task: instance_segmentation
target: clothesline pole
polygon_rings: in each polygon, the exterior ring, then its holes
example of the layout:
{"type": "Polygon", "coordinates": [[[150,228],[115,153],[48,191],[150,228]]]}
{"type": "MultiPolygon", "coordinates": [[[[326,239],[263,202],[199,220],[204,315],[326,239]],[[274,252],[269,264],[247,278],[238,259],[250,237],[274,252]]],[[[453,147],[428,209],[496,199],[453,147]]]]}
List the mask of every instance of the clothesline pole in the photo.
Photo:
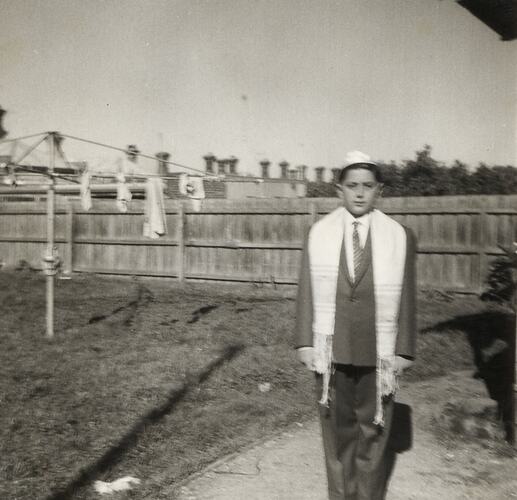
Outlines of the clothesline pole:
{"type": "Polygon", "coordinates": [[[55,132],[49,132],[47,136],[49,143],[49,166],[48,170],[50,181],[47,190],[47,243],[46,252],[44,258],[44,267],[46,275],[46,338],[53,338],[54,334],[54,288],[55,266],[54,243],[55,200],[55,180],[54,176],[55,156],[55,132]]]}
{"type": "MultiPolygon", "coordinates": [[[[513,267],[512,271],[513,285],[513,298],[514,306],[513,311],[515,316],[514,323],[514,337],[513,341],[514,345],[514,360],[513,375],[513,397],[512,406],[513,404],[512,413],[513,425],[511,438],[513,442],[514,447],[517,448],[517,267],[513,267]]],[[[517,248],[514,255],[514,259],[517,259],[517,248]]],[[[513,243],[516,245],[517,241],[513,243]]]]}

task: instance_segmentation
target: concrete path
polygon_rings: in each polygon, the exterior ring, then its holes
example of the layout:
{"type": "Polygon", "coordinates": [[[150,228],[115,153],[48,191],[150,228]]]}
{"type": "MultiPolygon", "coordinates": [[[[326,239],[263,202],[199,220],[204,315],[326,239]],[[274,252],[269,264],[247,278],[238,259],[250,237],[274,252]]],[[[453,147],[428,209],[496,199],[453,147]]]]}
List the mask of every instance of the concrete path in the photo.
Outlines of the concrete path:
{"type": "MultiPolygon", "coordinates": [[[[484,397],[484,388],[481,382],[474,380],[467,373],[458,373],[445,378],[408,385],[402,388],[397,399],[413,407],[413,448],[408,452],[398,455],[388,494],[387,500],[475,500],[497,500],[517,498],[517,457],[499,457],[475,441],[452,449],[439,442],[429,428],[430,418],[437,405],[447,402],[449,397],[456,397],[458,393],[467,397],[484,397]]],[[[179,500],[326,500],[326,481],[319,423],[315,421],[303,425],[299,424],[283,434],[234,456],[219,461],[182,487],[179,500]]]]}

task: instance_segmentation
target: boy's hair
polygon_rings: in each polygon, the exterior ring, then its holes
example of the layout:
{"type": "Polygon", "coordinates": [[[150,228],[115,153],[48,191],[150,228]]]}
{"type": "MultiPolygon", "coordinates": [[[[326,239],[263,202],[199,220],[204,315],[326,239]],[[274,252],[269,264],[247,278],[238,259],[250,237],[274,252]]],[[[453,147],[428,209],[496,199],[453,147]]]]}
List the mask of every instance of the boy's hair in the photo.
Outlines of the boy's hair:
{"type": "Polygon", "coordinates": [[[382,178],[382,174],[380,169],[378,165],[373,163],[354,163],[341,169],[338,179],[338,183],[342,185],[342,183],[346,177],[347,173],[351,170],[358,169],[364,169],[368,170],[372,172],[375,178],[378,183],[382,183],[383,182],[382,178]]]}

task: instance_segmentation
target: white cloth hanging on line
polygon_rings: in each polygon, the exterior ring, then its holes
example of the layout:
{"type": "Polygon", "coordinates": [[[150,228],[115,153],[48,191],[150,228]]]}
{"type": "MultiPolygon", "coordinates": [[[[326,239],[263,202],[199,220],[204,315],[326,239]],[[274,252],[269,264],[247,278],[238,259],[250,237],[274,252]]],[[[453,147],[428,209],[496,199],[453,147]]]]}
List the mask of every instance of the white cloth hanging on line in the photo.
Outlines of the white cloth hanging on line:
{"type": "Polygon", "coordinates": [[[8,175],[4,177],[3,182],[3,183],[7,185],[16,187],[16,186],[24,184],[24,182],[16,178],[15,170],[13,165],[8,165],[7,167],[8,175]]]}
{"type": "Polygon", "coordinates": [[[90,173],[87,170],[82,173],[81,177],[80,188],[81,205],[84,210],[90,210],[92,206],[91,191],[90,185],[91,177],[90,173]]]}
{"type": "Polygon", "coordinates": [[[145,185],[145,192],[146,196],[144,208],[144,219],[143,236],[156,239],[167,233],[165,207],[162,178],[154,177],[152,178],[148,178],[145,185]]]}
{"type": "Polygon", "coordinates": [[[199,176],[189,176],[185,173],[181,173],[179,179],[179,189],[180,193],[190,198],[192,201],[193,208],[196,212],[200,210],[201,206],[201,200],[205,198],[205,194],[204,187],[203,178],[199,176]]]}
{"type": "Polygon", "coordinates": [[[132,198],[131,192],[127,186],[125,177],[123,173],[119,172],[116,176],[117,184],[117,199],[116,204],[119,211],[125,213],[128,209],[128,203],[132,198]]]}

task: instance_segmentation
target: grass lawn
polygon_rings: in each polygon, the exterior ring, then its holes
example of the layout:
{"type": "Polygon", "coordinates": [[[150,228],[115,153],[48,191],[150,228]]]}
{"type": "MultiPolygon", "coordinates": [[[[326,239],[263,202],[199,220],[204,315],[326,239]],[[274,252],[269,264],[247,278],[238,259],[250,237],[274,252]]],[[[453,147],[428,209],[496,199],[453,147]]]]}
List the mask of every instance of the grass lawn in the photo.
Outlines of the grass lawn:
{"type": "MultiPolygon", "coordinates": [[[[312,418],[317,414],[311,395],[314,377],[295,362],[292,344],[294,294],[250,287],[203,284],[179,286],[176,282],[109,278],[85,275],[74,276],[72,280],[56,282],[56,335],[53,341],[45,339],[45,277],[29,271],[0,271],[0,371],[0,499],[98,498],[91,485],[94,479],[110,481],[129,474],[143,480],[138,489],[116,498],[170,498],[164,490],[222,456],[293,423],[312,418]]],[[[419,298],[420,328],[427,332],[419,336],[419,359],[409,376],[412,381],[473,367],[472,349],[464,333],[453,327],[433,331],[432,325],[463,315],[479,313],[486,307],[475,298],[422,294],[419,298]]]]}

